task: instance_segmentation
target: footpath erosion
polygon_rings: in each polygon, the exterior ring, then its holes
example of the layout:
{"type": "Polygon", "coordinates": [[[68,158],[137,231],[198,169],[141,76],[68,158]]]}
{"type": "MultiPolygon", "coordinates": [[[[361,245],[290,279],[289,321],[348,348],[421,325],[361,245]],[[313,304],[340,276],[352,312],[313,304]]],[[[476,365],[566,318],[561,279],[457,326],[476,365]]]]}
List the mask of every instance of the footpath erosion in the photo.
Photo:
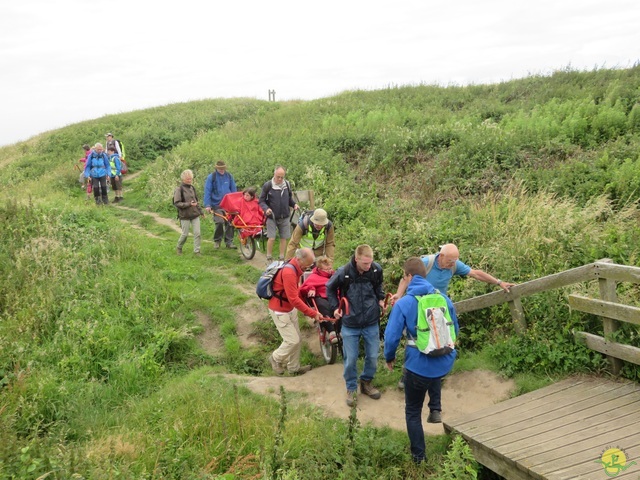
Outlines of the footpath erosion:
{"type": "MultiPolygon", "coordinates": [[[[329,416],[347,419],[351,411],[345,402],[346,391],[342,373],[342,363],[314,368],[304,375],[293,377],[264,376],[258,377],[231,375],[226,376],[244,384],[255,393],[277,397],[281,385],[288,391],[302,393],[306,401],[320,408],[329,416]]],[[[483,369],[449,375],[444,379],[442,392],[443,420],[451,420],[482,409],[508,398],[515,387],[513,380],[504,379],[492,372],[483,369]]],[[[394,387],[386,389],[379,400],[373,400],[361,394],[358,395],[358,418],[361,423],[405,431],[404,406],[404,392],[394,387]]],[[[258,341],[253,335],[255,320],[268,316],[266,304],[255,296],[254,291],[230,275],[229,281],[250,298],[236,313],[236,330],[243,347],[257,345],[258,341]]],[[[219,333],[207,315],[201,312],[195,312],[204,330],[197,339],[208,353],[216,354],[222,347],[219,333]]],[[[304,342],[315,355],[321,356],[316,329],[303,329],[304,342]]],[[[180,228],[175,220],[163,218],[154,213],[136,210],[118,204],[117,208],[128,209],[152,217],[155,221],[180,233],[180,228]]],[[[442,424],[427,424],[425,415],[424,428],[426,434],[435,435],[445,433],[442,424]]],[[[256,251],[256,256],[249,262],[258,269],[263,270],[265,266],[265,256],[256,251]]],[[[203,239],[204,246],[213,243],[203,239]]],[[[203,256],[208,256],[203,248],[203,256]]]]}

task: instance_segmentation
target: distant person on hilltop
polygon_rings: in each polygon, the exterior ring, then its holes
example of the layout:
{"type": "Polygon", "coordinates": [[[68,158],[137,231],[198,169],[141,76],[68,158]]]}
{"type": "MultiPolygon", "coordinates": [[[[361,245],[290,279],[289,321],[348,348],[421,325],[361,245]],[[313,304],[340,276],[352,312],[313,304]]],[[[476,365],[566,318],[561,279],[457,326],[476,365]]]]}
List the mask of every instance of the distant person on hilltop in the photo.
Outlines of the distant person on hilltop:
{"type": "Polygon", "coordinates": [[[115,194],[114,203],[118,203],[123,200],[122,193],[121,161],[114,147],[110,146],[108,150],[110,166],[110,171],[109,169],[111,187],[115,194]]]}
{"type": "Polygon", "coordinates": [[[214,248],[219,248],[223,239],[223,233],[226,247],[233,250],[237,247],[233,244],[234,234],[234,228],[223,216],[225,212],[220,207],[220,203],[226,194],[237,192],[237,187],[233,176],[226,170],[227,166],[224,161],[220,160],[215,163],[215,170],[206,178],[204,192],[204,202],[205,208],[208,213],[213,214],[213,218],[215,226],[214,237],[214,248]]]}
{"type": "Polygon", "coordinates": [[[105,146],[108,152],[110,147],[113,147],[117,153],[121,161],[125,161],[125,154],[124,147],[123,143],[119,140],[114,138],[112,133],[108,133],[105,135],[106,139],[106,144],[105,146]]]}
{"type": "Polygon", "coordinates": [[[286,246],[288,241],[291,236],[290,215],[290,208],[297,210],[299,207],[293,198],[293,194],[290,184],[285,178],[286,170],[281,166],[277,166],[272,179],[263,184],[262,190],[259,199],[259,203],[267,218],[266,224],[267,228],[267,264],[273,261],[272,253],[277,232],[280,237],[279,260],[284,260],[286,246]]]}
{"type": "Polygon", "coordinates": [[[81,172],[79,176],[79,181],[83,190],[87,191],[87,198],[89,198],[90,191],[88,191],[87,187],[89,183],[87,179],[84,174],[84,171],[86,166],[86,162],[91,150],[91,148],[88,144],[84,144],[82,147],[84,151],[84,157],[80,158],[78,162],[82,164],[81,168],[81,172]]]}
{"type": "Polygon", "coordinates": [[[323,209],[319,208],[306,213],[301,216],[294,230],[286,250],[285,261],[293,257],[296,249],[307,247],[313,249],[316,257],[325,256],[332,260],[334,259],[335,246],[334,231],[333,223],[328,219],[327,212],[323,209]]]}
{"type": "Polygon", "coordinates": [[[109,202],[107,192],[107,180],[110,170],[110,164],[108,156],[105,152],[102,144],[97,142],[87,158],[84,174],[92,183],[92,188],[96,205],[104,204],[106,206],[109,202]]]}

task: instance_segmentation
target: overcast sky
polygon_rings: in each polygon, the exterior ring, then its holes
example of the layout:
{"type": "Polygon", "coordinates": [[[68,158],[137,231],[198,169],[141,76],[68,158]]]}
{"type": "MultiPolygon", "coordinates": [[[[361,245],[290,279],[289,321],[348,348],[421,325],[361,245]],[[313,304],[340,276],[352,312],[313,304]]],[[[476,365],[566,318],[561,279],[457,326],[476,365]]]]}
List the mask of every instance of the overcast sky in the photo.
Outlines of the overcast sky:
{"type": "Polygon", "coordinates": [[[55,128],[103,115],[204,98],[250,97],[268,100],[268,90],[276,90],[276,100],[321,98],[354,89],[375,89],[393,85],[492,83],[570,67],[581,70],[597,68],[631,67],[640,60],[640,0],[452,0],[435,2],[428,0],[339,0],[307,1],[295,0],[1,0],[0,15],[0,145],[10,144],[55,128]]]}

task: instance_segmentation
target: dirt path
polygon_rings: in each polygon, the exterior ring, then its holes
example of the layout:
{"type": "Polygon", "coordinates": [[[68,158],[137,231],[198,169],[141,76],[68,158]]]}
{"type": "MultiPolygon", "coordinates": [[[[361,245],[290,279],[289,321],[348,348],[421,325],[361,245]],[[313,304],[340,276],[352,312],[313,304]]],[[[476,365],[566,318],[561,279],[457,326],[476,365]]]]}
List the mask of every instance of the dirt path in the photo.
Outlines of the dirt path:
{"type": "MultiPolygon", "coordinates": [[[[299,377],[277,376],[254,377],[231,375],[226,376],[240,382],[256,393],[277,397],[281,384],[287,391],[303,392],[307,401],[321,408],[329,416],[347,419],[350,411],[345,402],[346,391],[342,373],[342,363],[316,368],[299,377]]],[[[508,398],[515,385],[512,380],[506,380],[489,371],[478,370],[471,372],[464,372],[446,377],[442,390],[443,420],[450,420],[484,408],[508,398]]],[[[380,427],[387,426],[401,431],[405,431],[404,406],[404,393],[395,387],[384,392],[381,399],[376,401],[362,395],[358,396],[358,417],[361,422],[380,427]]],[[[255,296],[254,290],[229,274],[229,281],[234,282],[237,288],[248,296],[249,300],[236,311],[236,331],[242,345],[248,347],[256,345],[258,341],[254,335],[254,322],[268,315],[265,303],[255,296]]],[[[207,315],[201,312],[195,312],[199,322],[205,328],[199,339],[202,346],[210,354],[216,354],[222,347],[219,333],[207,315]]],[[[303,329],[303,341],[315,355],[320,356],[319,343],[315,329],[303,329]]],[[[157,222],[181,233],[175,220],[163,218],[152,212],[142,211],[120,205],[116,207],[151,216],[157,222]]],[[[250,263],[261,271],[265,268],[266,257],[259,250],[250,263]]],[[[443,433],[442,424],[429,424],[424,422],[425,433],[434,435],[443,433]]]]}
{"type": "MultiPolygon", "coordinates": [[[[243,383],[254,392],[277,397],[281,384],[286,390],[304,393],[308,401],[320,407],[330,416],[347,419],[351,411],[345,402],[346,392],[342,372],[342,364],[338,363],[314,369],[300,377],[252,377],[232,376],[243,383]]],[[[487,407],[507,398],[514,387],[513,381],[502,379],[492,372],[480,370],[465,372],[452,375],[445,379],[442,392],[443,420],[451,420],[487,407]]],[[[396,388],[392,388],[385,391],[379,400],[373,400],[361,394],[358,395],[358,418],[363,424],[370,423],[378,427],[385,426],[399,430],[405,431],[404,404],[404,392],[396,388]]],[[[425,433],[433,435],[442,434],[444,430],[442,424],[429,424],[423,421],[425,433]]]]}

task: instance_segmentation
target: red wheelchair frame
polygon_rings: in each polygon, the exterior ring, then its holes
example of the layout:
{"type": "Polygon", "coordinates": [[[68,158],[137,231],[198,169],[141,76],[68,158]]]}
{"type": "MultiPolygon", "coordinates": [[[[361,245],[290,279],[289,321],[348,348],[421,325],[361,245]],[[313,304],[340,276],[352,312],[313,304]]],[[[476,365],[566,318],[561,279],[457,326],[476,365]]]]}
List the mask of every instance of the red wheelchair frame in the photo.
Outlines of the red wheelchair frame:
{"type": "MultiPolygon", "coordinates": [[[[340,333],[341,327],[341,320],[333,317],[329,317],[321,316],[319,321],[316,326],[318,333],[321,350],[323,357],[327,364],[334,364],[337,358],[338,352],[343,356],[343,347],[342,338],[340,333]],[[329,338],[329,333],[324,322],[329,322],[333,324],[338,342],[332,344],[329,338]]],[[[344,297],[342,297],[338,307],[342,314],[349,314],[349,305],[348,300],[344,297]]],[[[307,298],[307,303],[313,308],[319,311],[314,297],[307,298]]]]}

